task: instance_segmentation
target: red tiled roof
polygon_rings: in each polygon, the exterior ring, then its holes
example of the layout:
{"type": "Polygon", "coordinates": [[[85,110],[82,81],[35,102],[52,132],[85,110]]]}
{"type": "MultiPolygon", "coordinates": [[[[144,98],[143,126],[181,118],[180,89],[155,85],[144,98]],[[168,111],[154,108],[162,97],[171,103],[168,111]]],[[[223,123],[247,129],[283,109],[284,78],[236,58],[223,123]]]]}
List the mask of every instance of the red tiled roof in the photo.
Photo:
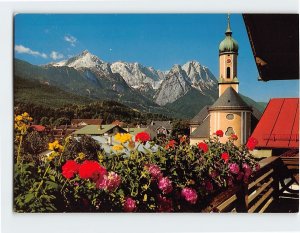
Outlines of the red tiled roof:
{"type": "Polygon", "coordinates": [[[31,125],[30,127],[34,129],[35,131],[39,132],[43,132],[45,129],[45,127],[41,125],[31,125]]]}
{"type": "Polygon", "coordinates": [[[258,140],[258,148],[299,148],[299,98],[277,98],[275,99],[271,99],[266,108],[260,120],[251,136],[258,140]]]}

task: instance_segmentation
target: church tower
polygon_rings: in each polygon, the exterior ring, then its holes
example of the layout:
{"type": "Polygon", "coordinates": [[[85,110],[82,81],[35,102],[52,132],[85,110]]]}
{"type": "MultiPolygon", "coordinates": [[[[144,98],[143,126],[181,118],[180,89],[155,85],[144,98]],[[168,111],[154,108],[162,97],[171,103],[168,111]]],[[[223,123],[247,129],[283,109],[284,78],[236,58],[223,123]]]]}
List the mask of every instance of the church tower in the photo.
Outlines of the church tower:
{"type": "Polygon", "coordinates": [[[232,87],[238,94],[238,90],[239,82],[237,78],[237,64],[238,48],[239,50],[238,44],[232,37],[232,32],[230,26],[230,19],[228,14],[228,16],[227,29],[225,33],[225,39],[220,43],[219,48],[219,72],[220,70],[219,79],[219,97],[220,97],[228,87],[232,87]]]}
{"type": "Polygon", "coordinates": [[[209,107],[210,121],[210,136],[219,129],[223,130],[225,136],[219,140],[224,143],[228,140],[227,138],[232,134],[238,135],[238,140],[234,141],[237,146],[245,143],[250,134],[251,124],[251,115],[252,109],[241,97],[238,93],[239,82],[237,78],[237,66],[238,44],[232,37],[232,32],[230,26],[230,19],[228,14],[227,29],[225,33],[225,39],[219,44],[219,67],[220,71],[219,86],[219,97],[215,103],[209,107]]]}

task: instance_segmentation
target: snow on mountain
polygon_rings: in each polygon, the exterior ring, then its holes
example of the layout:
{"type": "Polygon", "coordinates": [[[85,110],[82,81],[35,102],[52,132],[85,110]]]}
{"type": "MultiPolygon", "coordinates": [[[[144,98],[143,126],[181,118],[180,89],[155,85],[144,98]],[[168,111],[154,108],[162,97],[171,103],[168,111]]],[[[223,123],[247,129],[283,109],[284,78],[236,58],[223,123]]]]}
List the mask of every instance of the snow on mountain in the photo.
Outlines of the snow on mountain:
{"type": "Polygon", "coordinates": [[[161,106],[175,101],[186,94],[190,90],[193,88],[199,91],[204,95],[208,94],[209,95],[217,90],[217,80],[207,67],[203,66],[198,61],[190,61],[181,66],[179,65],[174,65],[170,71],[163,72],[155,69],[152,67],[146,67],[136,62],[132,63],[118,61],[111,64],[100,59],[86,50],[82,52],[82,53],[67,60],[49,64],[47,64],[56,67],[66,66],[71,67],[81,72],[86,79],[96,82],[104,79],[108,80],[113,90],[123,90],[126,85],[144,96],[151,99],[161,106]]]}
{"type": "MultiPolygon", "coordinates": [[[[110,64],[103,61],[96,56],[92,54],[89,51],[85,50],[82,53],[67,60],[58,62],[51,65],[57,67],[66,66],[71,67],[75,69],[80,71],[84,71],[84,73],[87,73],[86,70],[90,70],[94,73],[99,76],[108,76],[112,74],[110,67],[110,64]]],[[[91,77],[91,76],[90,72],[88,77],[87,75],[87,78],[91,77]]]]}
{"type": "Polygon", "coordinates": [[[164,76],[163,72],[159,71],[156,71],[154,68],[150,67],[145,67],[138,63],[116,62],[111,64],[111,69],[113,73],[118,73],[121,75],[128,85],[135,89],[141,89],[145,87],[150,85],[151,88],[155,90],[158,89],[161,83],[164,76]]]}
{"type": "Polygon", "coordinates": [[[158,91],[154,97],[157,104],[161,105],[161,106],[175,101],[179,98],[187,93],[191,88],[191,86],[189,78],[186,73],[181,67],[180,65],[174,65],[165,78],[160,87],[158,91]]]}
{"type": "Polygon", "coordinates": [[[205,90],[210,90],[217,87],[217,80],[207,67],[201,65],[199,62],[195,61],[190,61],[188,62],[182,66],[182,68],[186,73],[189,78],[191,84],[194,88],[198,89],[201,93],[205,94],[205,90]]]}
{"type": "Polygon", "coordinates": [[[101,66],[104,62],[101,60],[96,56],[90,53],[89,51],[85,50],[82,53],[69,59],[69,60],[59,62],[53,65],[56,66],[65,66],[72,67],[76,69],[81,68],[95,68],[101,66]]]}

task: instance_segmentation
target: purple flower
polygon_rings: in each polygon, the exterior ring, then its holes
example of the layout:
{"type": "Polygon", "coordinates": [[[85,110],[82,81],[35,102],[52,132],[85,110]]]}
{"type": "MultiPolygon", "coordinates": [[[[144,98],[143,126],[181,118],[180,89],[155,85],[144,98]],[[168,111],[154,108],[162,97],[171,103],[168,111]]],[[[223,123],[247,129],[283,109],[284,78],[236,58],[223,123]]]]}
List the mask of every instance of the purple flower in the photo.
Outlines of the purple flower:
{"type": "Polygon", "coordinates": [[[157,180],[161,179],[163,175],[162,174],[161,170],[160,170],[159,166],[158,166],[154,164],[150,164],[148,167],[148,170],[150,174],[153,179],[157,180]]]}
{"type": "Polygon", "coordinates": [[[162,189],[163,194],[167,194],[171,192],[173,189],[172,184],[169,178],[168,177],[164,177],[160,179],[158,183],[158,186],[161,191],[162,189]]]}
{"type": "Polygon", "coordinates": [[[196,190],[195,190],[192,188],[184,188],[183,190],[182,188],[181,195],[186,201],[192,203],[190,204],[195,204],[197,202],[198,196],[196,190]]]}
{"type": "Polygon", "coordinates": [[[136,210],[136,201],[133,199],[129,197],[127,197],[124,203],[123,208],[125,212],[132,212],[136,210]]]}
{"type": "Polygon", "coordinates": [[[239,165],[235,163],[231,163],[230,165],[229,163],[229,168],[231,173],[236,174],[238,174],[240,170],[239,167],[239,165]]]}
{"type": "Polygon", "coordinates": [[[100,189],[105,189],[109,191],[113,191],[117,189],[119,186],[121,182],[121,177],[117,174],[114,172],[109,172],[108,175],[104,175],[102,178],[98,179],[97,184],[96,182],[96,187],[100,189]]]}

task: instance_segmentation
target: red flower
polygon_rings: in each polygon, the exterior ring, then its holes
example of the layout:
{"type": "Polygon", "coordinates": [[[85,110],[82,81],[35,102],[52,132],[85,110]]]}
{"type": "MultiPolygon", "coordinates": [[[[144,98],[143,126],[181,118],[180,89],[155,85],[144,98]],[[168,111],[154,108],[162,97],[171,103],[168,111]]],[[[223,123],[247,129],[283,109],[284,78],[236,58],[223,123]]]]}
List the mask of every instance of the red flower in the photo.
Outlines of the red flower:
{"type": "Polygon", "coordinates": [[[229,154],[227,152],[224,152],[221,154],[221,158],[225,161],[223,162],[227,163],[229,159],[229,154]]]}
{"type": "Polygon", "coordinates": [[[173,205],[172,200],[170,197],[169,199],[161,195],[158,195],[158,211],[161,212],[172,212],[173,210],[173,205]]]}
{"type": "Polygon", "coordinates": [[[222,130],[217,130],[215,134],[219,137],[223,137],[224,134],[222,130]]]}
{"type": "Polygon", "coordinates": [[[76,161],[72,160],[68,160],[62,167],[62,174],[66,179],[70,179],[73,178],[74,175],[78,173],[79,168],[79,164],[76,161]]]}
{"type": "Polygon", "coordinates": [[[150,135],[146,132],[142,132],[138,133],[135,137],[135,141],[137,142],[139,141],[143,142],[146,142],[150,140],[150,135]]]}
{"type": "Polygon", "coordinates": [[[179,138],[180,142],[180,143],[184,143],[186,141],[187,137],[188,136],[184,135],[183,136],[179,138]]]}
{"type": "Polygon", "coordinates": [[[129,197],[127,197],[124,204],[123,208],[125,212],[132,212],[136,210],[136,201],[133,199],[129,197]]]}
{"type": "Polygon", "coordinates": [[[90,179],[90,178],[96,181],[101,177],[105,175],[106,175],[107,172],[105,168],[101,166],[98,162],[90,160],[85,160],[81,165],[79,169],[79,174],[80,178],[85,179],[90,179]]]}
{"type": "Polygon", "coordinates": [[[237,135],[233,134],[230,136],[231,141],[232,140],[237,140],[238,139],[237,135]]]}
{"type": "Polygon", "coordinates": [[[168,149],[176,147],[175,146],[175,144],[177,144],[175,140],[170,140],[166,146],[165,145],[165,149],[168,149]]]}
{"type": "Polygon", "coordinates": [[[208,150],[208,145],[206,143],[202,142],[199,142],[201,143],[197,143],[199,144],[197,145],[200,151],[201,149],[205,154],[208,150]]]}
{"type": "Polygon", "coordinates": [[[250,137],[248,140],[247,144],[246,145],[249,150],[253,150],[258,143],[257,139],[253,138],[255,137],[250,137]]]}

